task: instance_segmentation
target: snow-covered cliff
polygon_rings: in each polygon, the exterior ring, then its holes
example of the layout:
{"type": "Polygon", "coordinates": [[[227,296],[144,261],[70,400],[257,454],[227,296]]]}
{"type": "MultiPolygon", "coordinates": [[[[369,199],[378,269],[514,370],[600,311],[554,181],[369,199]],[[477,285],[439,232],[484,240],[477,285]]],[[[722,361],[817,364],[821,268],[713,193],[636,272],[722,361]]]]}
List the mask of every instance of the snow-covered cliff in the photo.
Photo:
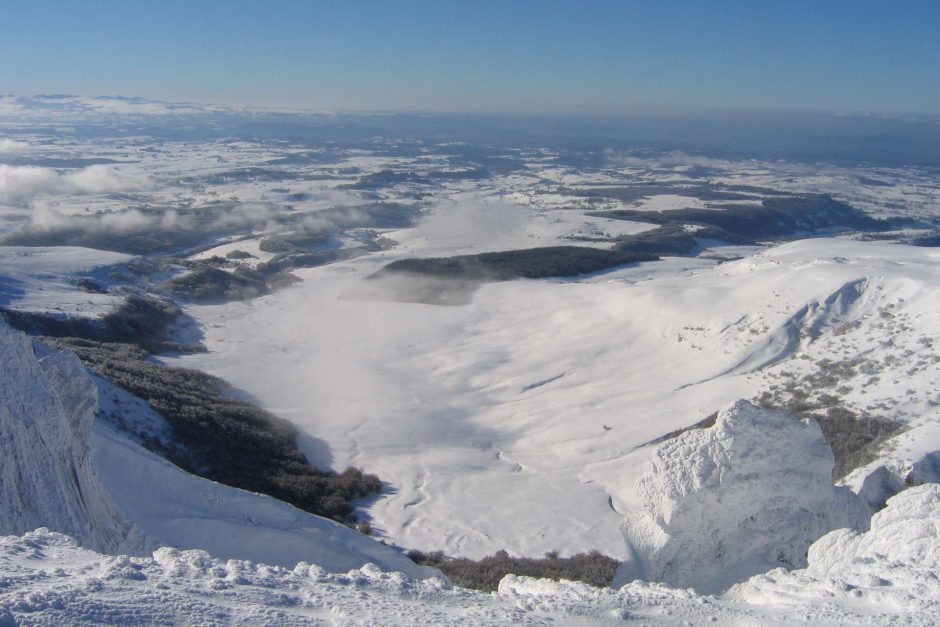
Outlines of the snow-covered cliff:
{"type": "Polygon", "coordinates": [[[39,361],[34,354],[31,341],[26,335],[13,330],[0,320],[0,463],[0,532],[8,534],[29,531],[42,526],[73,536],[84,546],[107,552],[129,548],[124,544],[132,527],[119,512],[98,480],[92,465],[91,432],[97,405],[97,389],[76,356],[70,353],[52,354],[39,361]]]}
{"type": "Polygon", "coordinates": [[[832,486],[833,456],[816,422],[802,422],[786,414],[762,409],[742,400],[724,407],[712,428],[691,430],[659,445],[636,487],[644,511],[627,516],[622,529],[633,556],[618,570],[617,583],[640,579],[711,592],[723,591],[731,584],[775,567],[799,568],[806,566],[806,552],[811,543],[828,531],[841,527],[860,529],[867,526],[869,510],[850,489],[832,486]]]}

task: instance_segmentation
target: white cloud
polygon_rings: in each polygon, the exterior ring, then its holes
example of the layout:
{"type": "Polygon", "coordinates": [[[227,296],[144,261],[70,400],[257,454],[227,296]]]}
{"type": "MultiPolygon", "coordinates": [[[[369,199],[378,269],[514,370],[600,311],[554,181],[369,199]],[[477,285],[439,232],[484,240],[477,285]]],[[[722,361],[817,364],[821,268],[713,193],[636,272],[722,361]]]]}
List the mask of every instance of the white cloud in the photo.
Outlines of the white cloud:
{"type": "Polygon", "coordinates": [[[0,201],[25,200],[44,194],[81,193],[100,193],[123,192],[144,189],[151,185],[147,177],[122,171],[103,165],[94,165],[72,172],[61,174],[50,168],[31,166],[13,166],[0,164],[0,201]]]}
{"type": "Polygon", "coordinates": [[[30,166],[13,166],[0,164],[0,200],[7,201],[29,197],[53,190],[60,186],[59,176],[53,169],[30,166]]]}
{"type": "Polygon", "coordinates": [[[91,165],[77,171],[66,174],[61,177],[68,191],[72,191],[88,193],[102,193],[132,191],[149,187],[149,181],[146,177],[119,170],[115,168],[103,165],[91,165]]]}
{"type": "Polygon", "coordinates": [[[239,226],[247,226],[264,227],[274,218],[275,212],[272,208],[265,204],[261,203],[242,203],[233,207],[228,211],[219,215],[214,219],[213,224],[216,228],[222,229],[239,226]]]}
{"type": "Polygon", "coordinates": [[[0,153],[12,153],[24,151],[29,149],[29,144],[21,141],[0,137],[0,153]]]}
{"type": "Polygon", "coordinates": [[[125,233],[138,231],[159,225],[156,216],[149,216],[136,209],[131,209],[96,215],[92,217],[62,214],[54,205],[47,202],[46,198],[38,198],[32,205],[30,219],[30,229],[34,231],[51,231],[67,229],[73,229],[88,232],[117,233],[125,233]]]}

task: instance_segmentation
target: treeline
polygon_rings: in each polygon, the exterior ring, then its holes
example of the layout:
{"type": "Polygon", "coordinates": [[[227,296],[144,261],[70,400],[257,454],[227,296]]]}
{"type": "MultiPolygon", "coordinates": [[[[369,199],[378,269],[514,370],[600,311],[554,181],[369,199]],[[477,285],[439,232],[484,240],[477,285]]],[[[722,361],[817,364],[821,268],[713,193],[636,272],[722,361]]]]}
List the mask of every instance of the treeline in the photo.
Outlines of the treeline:
{"type": "Polygon", "coordinates": [[[340,521],[353,522],[351,501],[377,492],[383,487],[379,478],[352,467],[338,473],[313,467],[296,445],[297,431],[292,424],[252,404],[225,396],[228,385],[220,379],[196,370],[169,367],[147,361],[148,354],[163,350],[193,350],[192,346],[176,344],[168,339],[169,326],[184,314],[174,305],[151,297],[129,296],[124,303],[98,320],[0,309],[0,314],[12,326],[37,337],[50,346],[75,352],[87,368],[149,403],[171,426],[173,441],[171,447],[139,433],[141,443],[189,472],[235,487],[270,495],[312,513],[340,521]]]}
{"type": "Polygon", "coordinates": [[[417,563],[437,568],[459,586],[489,592],[495,591],[501,579],[508,574],[558,580],[563,579],[583,582],[600,587],[610,586],[620,561],[594,551],[563,558],[553,551],[542,558],[512,557],[504,550],[478,560],[446,557],[441,551],[426,553],[412,549],[407,556],[417,563]]]}
{"type": "Polygon", "coordinates": [[[169,340],[167,336],[168,328],[183,315],[181,310],[171,303],[156,298],[139,295],[130,295],[117,307],[99,319],[55,316],[47,313],[25,312],[0,307],[0,314],[9,325],[31,335],[54,337],[78,337],[101,342],[111,342],[132,344],[150,352],[189,349],[169,340]]]}
{"type": "Polygon", "coordinates": [[[716,204],[710,209],[689,208],[664,211],[619,210],[593,212],[588,215],[663,225],[682,225],[687,224],[720,229],[739,242],[778,238],[803,233],[812,233],[820,230],[837,228],[864,231],[874,231],[889,228],[890,223],[872,218],[860,210],[825,195],[810,194],[795,196],[780,196],[765,198],[758,204],[747,205],[731,204],[716,204]]]}
{"type": "Polygon", "coordinates": [[[546,247],[437,258],[414,258],[398,260],[387,265],[370,278],[377,278],[397,274],[423,275],[436,278],[483,282],[528,278],[570,277],[595,272],[638,261],[650,261],[658,259],[656,255],[639,252],[568,246],[546,247]]]}
{"type": "Polygon", "coordinates": [[[171,426],[174,442],[180,447],[156,451],[187,471],[224,484],[254,492],[264,493],[315,514],[341,521],[347,520],[352,511],[350,501],[378,492],[383,486],[377,477],[351,467],[340,473],[317,469],[309,463],[296,444],[297,430],[292,424],[256,406],[224,395],[227,385],[224,381],[196,370],[163,366],[145,360],[148,352],[128,344],[111,343],[79,338],[42,338],[56,348],[73,350],[88,368],[149,403],[171,426]]]}

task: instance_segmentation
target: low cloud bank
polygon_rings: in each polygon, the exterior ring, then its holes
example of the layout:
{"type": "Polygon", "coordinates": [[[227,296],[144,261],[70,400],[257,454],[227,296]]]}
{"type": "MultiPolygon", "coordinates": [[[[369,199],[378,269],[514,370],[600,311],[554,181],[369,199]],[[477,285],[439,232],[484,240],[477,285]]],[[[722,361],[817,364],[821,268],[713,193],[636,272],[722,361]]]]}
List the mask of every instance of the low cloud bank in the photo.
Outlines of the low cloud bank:
{"type": "Polygon", "coordinates": [[[0,153],[14,153],[28,150],[30,145],[25,142],[15,140],[7,138],[0,138],[0,153]]]}
{"type": "Polygon", "coordinates": [[[731,166],[732,162],[726,160],[697,155],[691,155],[682,151],[671,151],[661,154],[651,154],[647,156],[642,156],[631,153],[625,153],[608,149],[604,151],[606,163],[612,167],[673,168],[683,166],[694,166],[706,168],[731,166]]]}
{"type": "Polygon", "coordinates": [[[68,173],[60,173],[51,168],[32,166],[15,166],[0,164],[0,201],[27,201],[39,195],[75,193],[108,193],[137,191],[149,188],[151,184],[149,178],[141,175],[130,173],[105,165],[93,165],[68,173]]]}

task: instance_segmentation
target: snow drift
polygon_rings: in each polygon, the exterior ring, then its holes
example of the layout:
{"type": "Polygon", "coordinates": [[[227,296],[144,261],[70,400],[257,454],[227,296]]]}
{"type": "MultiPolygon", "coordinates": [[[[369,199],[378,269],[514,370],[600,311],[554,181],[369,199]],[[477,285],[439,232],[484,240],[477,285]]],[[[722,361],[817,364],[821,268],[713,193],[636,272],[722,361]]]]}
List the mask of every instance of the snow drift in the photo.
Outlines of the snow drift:
{"type": "Polygon", "coordinates": [[[690,430],[658,446],[636,489],[644,511],[627,516],[622,528],[632,555],[619,569],[614,584],[640,579],[711,592],[722,591],[735,582],[776,567],[798,568],[806,566],[806,551],[812,542],[834,528],[862,529],[867,523],[869,513],[866,505],[850,490],[832,485],[833,456],[816,422],[802,422],[784,413],[765,410],[742,400],[724,407],[712,428],[690,430]]]}
{"type": "Polygon", "coordinates": [[[884,612],[883,624],[897,622],[890,615],[910,612],[909,617],[940,615],[940,579],[936,576],[940,568],[940,485],[933,483],[907,489],[889,499],[885,508],[872,517],[870,530],[862,533],[847,529],[837,529],[823,536],[809,548],[807,569],[795,571],[776,569],[734,586],[727,596],[754,603],[805,605],[810,599],[827,598],[834,604],[868,605],[874,611],[884,612]]]}

